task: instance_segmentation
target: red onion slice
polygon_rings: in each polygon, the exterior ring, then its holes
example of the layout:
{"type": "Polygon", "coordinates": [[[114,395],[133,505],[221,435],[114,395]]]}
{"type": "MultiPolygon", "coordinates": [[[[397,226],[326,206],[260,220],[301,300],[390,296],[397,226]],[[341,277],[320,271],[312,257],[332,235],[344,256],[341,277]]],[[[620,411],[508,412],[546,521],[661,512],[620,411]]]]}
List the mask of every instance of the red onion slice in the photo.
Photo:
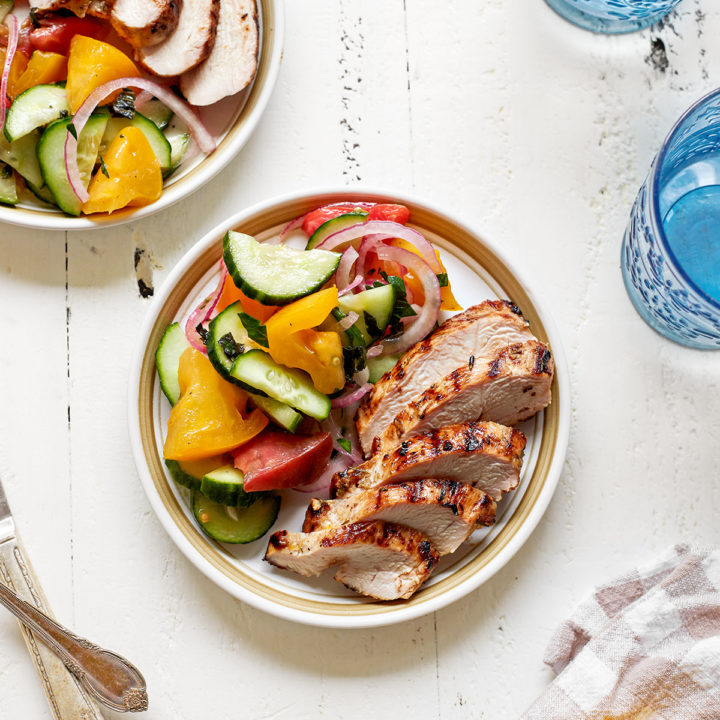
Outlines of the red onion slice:
{"type": "Polygon", "coordinates": [[[351,326],[355,324],[359,318],[358,312],[351,311],[343,319],[338,322],[338,326],[344,331],[348,330],[351,326]]]}
{"type": "Polygon", "coordinates": [[[221,260],[221,276],[217,286],[214,291],[199,304],[191,313],[188,317],[185,327],[185,333],[189,343],[195,349],[206,354],[206,348],[197,330],[198,325],[202,325],[213,317],[228,274],[225,264],[221,260]]]}
{"type": "Polygon", "coordinates": [[[364,279],[363,275],[357,275],[353,282],[348,285],[344,288],[338,292],[338,297],[341,297],[350,292],[363,283],[364,279]]]}
{"type": "Polygon", "coordinates": [[[413,322],[400,337],[383,341],[383,354],[391,354],[403,352],[422,339],[430,332],[437,321],[439,314],[441,302],[440,289],[436,273],[427,264],[423,259],[409,251],[380,243],[375,247],[375,251],[380,259],[395,261],[407,267],[421,282],[425,296],[425,301],[421,311],[413,322]]]}
{"type": "Polygon", "coordinates": [[[65,161],[67,176],[74,193],[82,203],[87,202],[89,195],[80,177],[77,162],[77,139],[95,108],[110,94],[125,87],[139,88],[150,92],[183,120],[194,137],[201,150],[206,153],[212,152],[217,147],[214,139],[192,110],[190,106],[171,91],[154,81],[139,77],[125,77],[110,81],[96,88],[85,100],[73,118],[75,136],[68,132],[65,144],[65,161]]]}
{"type": "Polygon", "coordinates": [[[436,257],[434,249],[422,234],[414,230],[396,222],[380,220],[373,220],[357,224],[331,235],[317,247],[326,250],[334,250],[357,239],[370,235],[382,235],[388,238],[400,238],[416,247],[427,264],[431,268],[437,273],[442,273],[442,269],[436,257]]]}
{"type": "Polygon", "coordinates": [[[358,388],[339,397],[335,398],[331,401],[331,407],[336,408],[344,408],[356,402],[360,399],[372,389],[374,385],[367,383],[358,388]]]}
{"type": "Polygon", "coordinates": [[[371,358],[376,357],[382,354],[383,350],[383,345],[374,345],[368,349],[366,353],[366,358],[371,358]]]}
{"type": "Polygon", "coordinates": [[[7,87],[12,63],[17,50],[19,35],[19,25],[17,17],[13,15],[8,15],[6,19],[9,33],[5,61],[2,74],[2,78],[0,82],[0,130],[3,127],[5,120],[8,103],[7,92],[7,87]]]}
{"type": "Polygon", "coordinates": [[[337,268],[335,278],[335,283],[338,288],[345,289],[350,283],[351,272],[353,265],[358,258],[359,257],[357,251],[351,246],[344,251],[337,268]]]}

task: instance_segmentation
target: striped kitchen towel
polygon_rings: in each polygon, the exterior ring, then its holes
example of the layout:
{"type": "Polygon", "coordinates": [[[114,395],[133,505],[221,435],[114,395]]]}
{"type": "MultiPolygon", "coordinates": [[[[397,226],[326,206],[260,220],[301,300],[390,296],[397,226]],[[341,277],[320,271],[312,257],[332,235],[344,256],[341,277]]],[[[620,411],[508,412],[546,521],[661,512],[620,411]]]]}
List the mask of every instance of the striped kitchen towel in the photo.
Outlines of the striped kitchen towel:
{"type": "Polygon", "coordinates": [[[547,649],[545,661],[557,674],[555,681],[533,706],[524,714],[522,720],[720,720],[720,551],[700,551],[678,544],[653,564],[635,570],[596,590],[557,631],[547,649]]]}

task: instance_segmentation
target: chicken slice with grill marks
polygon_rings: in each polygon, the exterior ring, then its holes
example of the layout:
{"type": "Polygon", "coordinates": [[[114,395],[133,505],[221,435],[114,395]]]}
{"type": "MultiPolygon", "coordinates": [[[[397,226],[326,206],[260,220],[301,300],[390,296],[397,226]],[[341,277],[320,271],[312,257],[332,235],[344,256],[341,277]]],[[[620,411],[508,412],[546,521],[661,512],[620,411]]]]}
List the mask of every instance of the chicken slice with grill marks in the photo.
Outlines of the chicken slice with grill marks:
{"type": "Polygon", "coordinates": [[[380,452],[395,447],[410,436],[462,421],[467,418],[497,422],[506,425],[514,425],[533,416],[550,403],[554,368],[551,354],[547,346],[536,340],[506,346],[492,357],[467,363],[428,388],[405,407],[374,442],[372,452],[380,452]]]}
{"type": "Polygon", "coordinates": [[[259,35],[256,0],[220,0],[220,14],[214,46],[207,59],[191,71],[183,75],[180,84],[183,94],[191,104],[198,106],[210,105],[225,97],[239,92],[249,85],[256,73],[259,35]]]}
{"type": "Polygon", "coordinates": [[[466,422],[413,436],[387,452],[379,453],[360,465],[336,474],[331,481],[331,497],[343,497],[352,493],[389,484],[424,478],[444,478],[467,483],[483,491],[496,501],[500,500],[503,494],[515,488],[518,484],[526,438],[522,432],[493,422],[466,422]]]}
{"type": "Polygon", "coordinates": [[[137,59],[147,70],[161,77],[175,77],[195,67],[209,56],[215,43],[220,9],[220,0],[184,0],[176,28],[162,43],[138,50],[137,59]]]}
{"type": "Polygon", "coordinates": [[[293,571],[307,577],[319,575],[330,566],[339,566],[333,578],[357,592],[381,600],[393,600],[412,596],[436,567],[439,556],[425,535],[414,529],[380,521],[352,523],[341,527],[306,533],[290,533],[285,530],[272,534],[264,559],[277,567],[293,571]]]}
{"type": "Polygon", "coordinates": [[[360,521],[379,520],[407,526],[423,532],[441,555],[452,553],[464,542],[478,525],[491,525],[495,521],[496,503],[485,493],[465,483],[448,480],[424,479],[411,482],[389,485],[352,494],[345,498],[330,500],[313,499],[306,512],[302,532],[311,532],[340,526],[360,521]]]}
{"type": "Polygon", "coordinates": [[[156,45],[162,42],[174,31],[177,26],[183,0],[115,0],[110,17],[111,23],[116,32],[135,49],[156,45]]]}
{"type": "Polygon", "coordinates": [[[379,436],[405,406],[429,387],[456,369],[467,364],[471,356],[478,362],[493,356],[502,348],[508,345],[534,339],[528,325],[518,308],[508,301],[487,300],[450,318],[426,339],[416,344],[402,356],[394,368],[383,376],[365,398],[358,411],[356,422],[361,446],[366,456],[370,453],[374,438],[379,436]]]}

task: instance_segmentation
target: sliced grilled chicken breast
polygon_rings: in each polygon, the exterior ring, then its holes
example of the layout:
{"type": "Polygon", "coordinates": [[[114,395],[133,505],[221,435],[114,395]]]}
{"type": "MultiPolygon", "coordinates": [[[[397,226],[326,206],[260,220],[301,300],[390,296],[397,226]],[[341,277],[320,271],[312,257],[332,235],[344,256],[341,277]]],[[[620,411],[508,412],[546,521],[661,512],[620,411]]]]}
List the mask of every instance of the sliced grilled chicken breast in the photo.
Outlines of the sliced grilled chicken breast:
{"type": "Polygon", "coordinates": [[[477,362],[494,355],[505,346],[534,338],[519,309],[508,301],[492,301],[488,300],[470,308],[446,321],[430,336],[407,351],[392,370],[381,378],[359,408],[356,421],[361,446],[366,456],[370,453],[374,438],[379,437],[387,426],[410,401],[454,370],[471,362],[470,358],[477,362]]]}
{"type": "Polygon", "coordinates": [[[356,592],[381,600],[392,600],[410,597],[430,575],[438,560],[438,554],[425,535],[416,530],[379,521],[354,523],[335,528],[307,533],[289,533],[283,530],[271,536],[264,559],[278,567],[291,570],[304,576],[317,576],[329,567],[339,565],[334,578],[356,592]]]}
{"type": "Polygon", "coordinates": [[[492,357],[464,365],[431,386],[407,405],[388,426],[380,437],[374,440],[373,452],[380,452],[394,447],[410,436],[459,422],[467,418],[497,422],[506,425],[513,425],[534,415],[550,403],[554,368],[551,354],[548,347],[536,340],[506,346],[492,357]]]}
{"type": "Polygon", "coordinates": [[[164,41],[177,27],[180,11],[182,7],[183,0],[115,0],[111,13],[111,23],[116,32],[125,40],[136,49],[155,45],[164,41]]]}
{"type": "Polygon", "coordinates": [[[191,72],[186,73],[181,79],[181,90],[190,103],[197,106],[204,106],[212,104],[229,95],[235,94],[249,85],[256,73],[259,37],[256,0],[220,0],[220,13],[216,39],[211,52],[205,61],[191,72]]]}
{"type": "Polygon", "coordinates": [[[332,500],[313,499],[306,512],[303,528],[304,533],[333,528],[360,521],[379,520],[411,527],[427,535],[433,547],[442,555],[454,552],[468,537],[478,525],[491,525],[495,522],[496,503],[485,493],[464,483],[447,480],[426,479],[406,483],[402,483],[364,491],[343,498],[332,500]]]}
{"type": "Polygon", "coordinates": [[[399,446],[384,453],[379,453],[358,466],[336,474],[331,481],[331,497],[342,497],[359,491],[414,479],[429,478],[444,478],[467,483],[483,491],[496,501],[518,485],[526,436],[520,431],[491,422],[469,422],[445,427],[407,439],[399,446]]]}
{"type": "Polygon", "coordinates": [[[67,10],[79,17],[84,17],[88,10],[88,8],[91,4],[91,0],[36,0],[30,4],[35,10],[40,15],[61,10],[67,10]]]}
{"type": "Polygon", "coordinates": [[[102,19],[106,20],[110,19],[113,4],[113,0],[91,0],[87,8],[86,14],[102,19]]]}
{"type": "Polygon", "coordinates": [[[158,76],[167,77],[178,76],[195,67],[209,56],[214,45],[217,31],[220,8],[220,0],[184,0],[175,29],[162,43],[138,50],[137,59],[146,69],[158,76]]]}

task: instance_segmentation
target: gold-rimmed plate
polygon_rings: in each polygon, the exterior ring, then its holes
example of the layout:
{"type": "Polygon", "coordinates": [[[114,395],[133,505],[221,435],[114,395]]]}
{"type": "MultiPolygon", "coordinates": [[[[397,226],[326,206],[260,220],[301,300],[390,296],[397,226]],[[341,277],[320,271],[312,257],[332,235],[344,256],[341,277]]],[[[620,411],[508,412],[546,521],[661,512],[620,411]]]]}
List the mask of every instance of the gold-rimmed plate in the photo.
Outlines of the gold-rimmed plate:
{"type": "MultiPolygon", "coordinates": [[[[257,205],[236,215],[207,234],[184,257],[161,288],[143,327],[130,381],[129,416],[131,442],[140,477],[152,507],[177,546],[208,578],[241,600],[277,616],[309,624],[332,627],[365,627],[385,625],[417,617],[449,604],[479,586],[501,568],[525,542],[543,514],[553,494],[564,460],[569,432],[569,393],[567,364],[555,326],[535,294],[503,255],[486,239],[438,209],[403,195],[357,189],[294,194],[257,205]],[[231,546],[214,543],[200,531],[190,511],[186,497],[167,474],[161,455],[169,408],[158,384],[154,363],[154,352],[167,324],[185,317],[216,282],[223,234],[231,228],[265,239],[279,233],[286,223],[312,209],[336,201],[400,202],[411,208],[411,224],[440,248],[457,300],[466,307],[488,298],[508,298],[520,307],[536,336],[552,348],[556,369],[551,406],[520,426],[528,438],[520,485],[500,503],[497,522],[491,529],[479,530],[453,555],[444,557],[430,580],[409,601],[379,602],[357,596],[331,579],[332,571],[317,579],[308,579],[274,568],[262,560],[268,537],[246,546],[231,546]]],[[[286,490],[279,518],[271,532],[283,528],[299,532],[309,496],[286,490]]]]}
{"type": "Polygon", "coordinates": [[[284,33],[284,11],[283,0],[257,0],[260,41],[257,73],[252,83],[246,90],[207,107],[197,109],[200,118],[217,141],[217,148],[210,155],[199,155],[185,163],[165,182],[161,197],[154,203],[142,207],[121,209],[110,214],[97,213],[91,216],[70,217],[58,209],[39,202],[25,201],[14,207],[0,206],[0,221],[40,229],[65,230],[99,229],[141,219],[173,205],[201,187],[226,166],[247,142],[258,124],[268,102],[276,81],[281,61],[284,33]]]}

